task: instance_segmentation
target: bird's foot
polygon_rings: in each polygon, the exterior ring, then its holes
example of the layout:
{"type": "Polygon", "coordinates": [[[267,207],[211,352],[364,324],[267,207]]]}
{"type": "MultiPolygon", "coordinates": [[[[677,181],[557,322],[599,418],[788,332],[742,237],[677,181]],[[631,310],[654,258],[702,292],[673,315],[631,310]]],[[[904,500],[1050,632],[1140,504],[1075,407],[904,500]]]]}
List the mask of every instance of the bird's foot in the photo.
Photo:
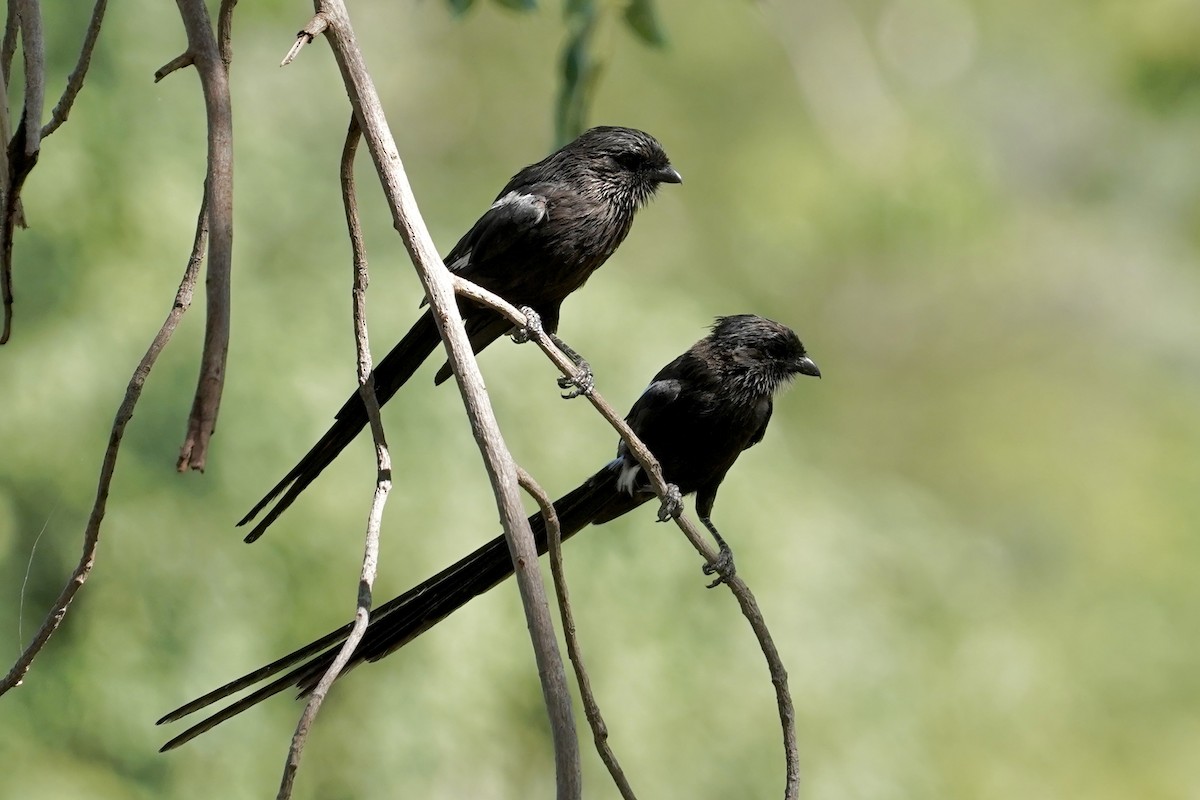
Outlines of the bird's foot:
{"type": "Polygon", "coordinates": [[[702,517],[701,521],[707,528],[717,543],[719,548],[717,556],[711,561],[703,566],[702,570],[705,575],[714,575],[718,576],[706,588],[713,588],[733,578],[736,574],[736,569],[732,552],[728,545],[712,523],[710,519],[702,517]]]}
{"type": "Polygon", "coordinates": [[[562,399],[572,399],[579,396],[589,396],[594,388],[594,375],[588,363],[581,359],[576,364],[576,373],[572,376],[564,376],[557,379],[557,386],[563,391],[562,399]]]}
{"type": "Polygon", "coordinates": [[[537,335],[543,332],[543,328],[540,315],[530,307],[526,306],[521,306],[517,309],[525,316],[526,320],[524,327],[515,328],[512,334],[512,338],[514,342],[520,344],[528,342],[537,335]]]}
{"type": "Polygon", "coordinates": [[[662,500],[662,504],[657,515],[658,522],[665,522],[669,520],[677,518],[683,513],[684,509],[682,495],[678,487],[674,484],[667,484],[667,491],[662,500]]]}
{"type": "Polygon", "coordinates": [[[736,569],[732,552],[728,546],[723,543],[716,558],[702,567],[703,574],[710,576],[716,574],[715,578],[711,583],[707,584],[707,588],[713,588],[736,576],[736,569]]]}

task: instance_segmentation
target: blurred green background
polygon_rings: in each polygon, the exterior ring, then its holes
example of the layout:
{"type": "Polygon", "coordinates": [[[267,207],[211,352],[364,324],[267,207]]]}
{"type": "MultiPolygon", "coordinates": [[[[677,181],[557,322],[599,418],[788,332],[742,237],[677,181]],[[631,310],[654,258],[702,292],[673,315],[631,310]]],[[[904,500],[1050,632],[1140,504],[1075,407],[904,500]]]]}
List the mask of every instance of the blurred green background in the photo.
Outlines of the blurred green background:
{"type": "MultiPolygon", "coordinates": [[[[796,327],[825,374],[781,397],[767,441],[744,456],[725,484],[715,514],[772,626],[791,674],[808,798],[1200,798],[1200,595],[1196,580],[1200,515],[1200,7],[1192,0],[1003,0],[663,0],[666,49],[647,48],[614,22],[595,41],[605,65],[590,121],[638,126],[659,136],[687,183],[663,188],[618,253],[566,307],[561,335],[590,359],[606,397],[627,409],[655,370],[700,337],[715,314],[758,312],[796,327]]],[[[354,384],[348,253],[335,175],[349,108],[327,48],[318,43],[286,70],[276,67],[310,8],[278,1],[241,4],[235,17],[236,233],[233,338],[224,403],[205,475],[173,473],[196,376],[204,306],[199,299],[148,383],[124,443],[95,574],[22,687],[0,699],[0,798],[261,798],[273,795],[299,705],[281,697],[168,756],[155,751],[172,732],[152,725],[166,710],[339,624],[351,614],[373,472],[370,446],[360,440],[254,548],[243,545],[232,523],[310,446],[354,384]]],[[[16,329],[0,356],[0,632],[5,669],[29,638],[75,562],[112,417],[132,369],[167,311],[187,255],[203,174],[204,117],[194,73],[150,80],[185,44],[173,3],[113,5],[89,81],[67,125],[47,141],[23,198],[32,228],[16,238],[16,329]]],[[[696,555],[646,509],[577,539],[565,551],[583,644],[617,752],[643,798],[779,797],[783,759],[771,686],[751,634],[726,591],[706,591],[696,555]]],[[[298,798],[550,798],[551,764],[541,702],[515,589],[508,583],[400,653],[341,682],[320,717],[299,776],[298,798]]],[[[551,150],[558,61],[565,34],[558,4],[524,15],[481,2],[461,19],[433,0],[355,4],[356,25],[428,225],[445,253],[514,171],[551,150]]],[[[431,363],[385,413],[399,483],[387,507],[378,598],[386,599],[496,534],[496,513],[454,388],[433,388],[431,363]]],[[[616,437],[585,403],[558,400],[552,369],[535,350],[499,342],[481,361],[506,436],[517,458],[557,496],[611,457],[616,437]]],[[[372,267],[371,337],[379,357],[412,322],[421,293],[364,159],[360,180],[372,267]]],[[[90,3],[46,12],[53,97],[71,66],[90,3]]],[[[586,752],[589,797],[616,797],[595,755],[586,752]]]]}

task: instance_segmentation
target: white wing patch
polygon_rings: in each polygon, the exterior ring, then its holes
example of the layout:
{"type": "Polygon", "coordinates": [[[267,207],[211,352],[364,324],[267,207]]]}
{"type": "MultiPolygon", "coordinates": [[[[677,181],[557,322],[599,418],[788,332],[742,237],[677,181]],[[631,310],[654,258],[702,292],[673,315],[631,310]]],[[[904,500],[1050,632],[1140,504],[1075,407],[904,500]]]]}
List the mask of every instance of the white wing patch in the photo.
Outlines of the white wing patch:
{"type": "Polygon", "coordinates": [[[446,265],[448,270],[452,272],[459,272],[469,263],[472,253],[471,249],[467,249],[465,252],[451,263],[446,265]]]}
{"type": "Polygon", "coordinates": [[[516,191],[512,191],[497,200],[490,208],[497,209],[508,206],[512,206],[515,213],[523,217],[532,217],[531,224],[535,224],[542,221],[546,215],[546,198],[537,195],[523,194],[516,191]]]}
{"type": "Polygon", "coordinates": [[[641,465],[635,462],[624,464],[617,479],[617,489],[633,496],[637,479],[641,472],[641,465]]]}

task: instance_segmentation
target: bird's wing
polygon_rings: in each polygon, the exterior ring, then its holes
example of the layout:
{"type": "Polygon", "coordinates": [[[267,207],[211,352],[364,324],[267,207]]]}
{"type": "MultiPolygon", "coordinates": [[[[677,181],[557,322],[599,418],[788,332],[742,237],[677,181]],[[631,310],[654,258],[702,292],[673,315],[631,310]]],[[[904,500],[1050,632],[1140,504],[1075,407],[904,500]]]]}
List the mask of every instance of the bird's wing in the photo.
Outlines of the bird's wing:
{"type": "Polygon", "coordinates": [[[684,386],[680,378],[659,376],[644,391],[634,404],[626,418],[627,424],[639,435],[649,427],[652,427],[654,418],[663,413],[680,395],[684,386]]]}
{"type": "Polygon", "coordinates": [[[773,400],[768,400],[766,406],[766,412],[760,425],[742,450],[749,449],[763,440],[765,433],[773,412],[773,400]]]}
{"type": "Polygon", "coordinates": [[[535,184],[508,192],[497,199],[455,246],[444,259],[448,269],[470,280],[480,266],[502,255],[540,225],[547,217],[549,195],[553,188],[548,184],[535,184]]]}

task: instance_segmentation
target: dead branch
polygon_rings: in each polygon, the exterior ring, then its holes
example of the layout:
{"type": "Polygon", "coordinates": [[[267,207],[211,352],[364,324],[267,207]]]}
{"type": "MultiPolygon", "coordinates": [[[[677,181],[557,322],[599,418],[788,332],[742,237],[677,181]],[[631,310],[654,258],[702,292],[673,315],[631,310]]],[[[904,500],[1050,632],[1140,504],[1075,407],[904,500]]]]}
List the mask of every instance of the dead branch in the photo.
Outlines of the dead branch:
{"type": "Polygon", "coordinates": [[[94,564],[103,519],[120,446],[126,426],[132,416],[146,380],[157,358],[169,341],[183,315],[191,304],[207,237],[206,204],[202,198],[192,251],[170,312],[133,373],[115,417],[102,463],[96,496],[85,532],[81,559],[39,630],[0,684],[0,695],[20,684],[37,656],[60,625],[75,595],[87,580],[94,564]]]}
{"type": "MultiPolygon", "coordinates": [[[[23,224],[20,208],[20,192],[26,178],[37,162],[40,151],[41,123],[44,101],[44,80],[45,60],[40,5],[38,0],[16,0],[8,6],[10,15],[16,15],[21,37],[25,78],[23,108],[20,126],[8,144],[7,182],[4,188],[0,221],[0,293],[3,305],[3,327],[0,331],[0,345],[6,344],[10,338],[13,312],[12,271],[13,234],[17,226],[23,224]]],[[[6,77],[10,74],[11,64],[6,62],[4,73],[6,77]]]]}
{"type": "Polygon", "coordinates": [[[377,473],[375,492],[368,519],[355,615],[351,631],[338,654],[311,694],[292,739],[277,800],[290,799],[303,750],[311,726],[327,693],[349,660],[365,633],[370,620],[373,586],[377,568],[382,514],[392,483],[391,462],[374,388],[366,315],[366,291],[369,281],[368,267],[357,206],[353,167],[361,131],[352,115],[341,159],[340,174],[348,231],[353,251],[353,315],[357,360],[357,373],[360,391],[368,416],[376,453],[377,473]]]}
{"type": "Polygon", "coordinates": [[[383,186],[396,227],[414,263],[432,309],[489,476],[509,546],[531,636],[554,743],[559,798],[578,798],[582,792],[578,744],[565,672],[557,644],[540,575],[536,547],[521,504],[515,466],[502,437],[462,323],[450,279],[422,219],[373,84],[356,41],[343,0],[317,0],[317,11],[328,26],[325,39],[330,43],[352,105],[383,186]]]}
{"type": "Polygon", "coordinates": [[[11,75],[11,68],[16,50],[16,45],[19,34],[19,0],[8,0],[6,11],[6,22],[3,41],[0,45],[0,64],[6,77],[4,87],[7,91],[8,86],[7,76],[11,75]]]}
{"type": "Polygon", "coordinates": [[[209,439],[214,431],[223,389],[230,331],[230,276],[232,264],[233,206],[233,150],[232,111],[227,69],[222,60],[204,0],[176,0],[188,39],[188,50],[201,81],[208,127],[206,185],[208,189],[207,203],[211,241],[206,276],[206,326],[199,378],[185,438],[177,464],[178,471],[204,470],[209,439]]]}
{"type": "Polygon", "coordinates": [[[66,121],[75,100],[83,86],[106,10],[107,0],[96,0],[77,63],[69,77],[63,93],[51,114],[51,118],[41,130],[41,135],[43,139],[53,133],[66,121]]]}
{"type": "Polygon", "coordinates": [[[231,66],[232,58],[232,15],[238,0],[221,0],[218,15],[217,35],[218,41],[218,48],[224,68],[228,72],[231,66]]]}
{"type": "Polygon", "coordinates": [[[592,689],[577,636],[562,559],[562,542],[561,529],[553,501],[531,475],[518,465],[517,467],[520,484],[536,501],[546,522],[548,553],[568,655],[573,667],[579,687],[586,718],[592,731],[597,751],[624,800],[638,800],[635,795],[614,753],[608,743],[608,731],[592,689]]]}

